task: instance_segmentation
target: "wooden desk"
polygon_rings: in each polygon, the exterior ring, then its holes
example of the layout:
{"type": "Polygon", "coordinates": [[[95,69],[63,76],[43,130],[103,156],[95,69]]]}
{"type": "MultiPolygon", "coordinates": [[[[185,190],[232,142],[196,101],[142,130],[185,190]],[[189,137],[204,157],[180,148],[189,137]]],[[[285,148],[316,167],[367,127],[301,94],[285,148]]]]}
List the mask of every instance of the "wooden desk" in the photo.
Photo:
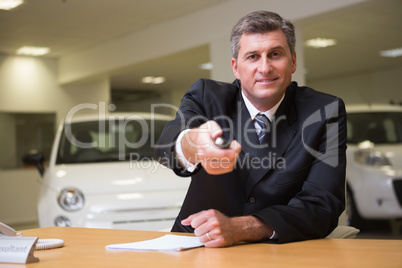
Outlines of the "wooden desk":
{"type": "MultiPolygon", "coordinates": [[[[339,268],[352,267],[362,268],[373,267],[402,267],[402,240],[330,239],[323,239],[283,244],[246,244],[225,248],[198,248],[180,252],[160,252],[116,250],[106,250],[105,246],[111,244],[127,243],[157,238],[166,233],[155,232],[75,228],[51,227],[47,228],[33,229],[22,231],[23,236],[33,236],[41,238],[57,238],[65,240],[65,244],[63,248],[39,251],[35,251],[34,255],[40,259],[39,263],[26,264],[25,267],[49,267],[53,268],[74,267],[140,267],[144,268],[153,267],[198,267],[202,268],[209,267],[319,267],[335,267],[339,268]]],[[[14,267],[24,267],[24,265],[17,265],[14,267]]],[[[0,264],[1,268],[5,264],[0,264]]]]}

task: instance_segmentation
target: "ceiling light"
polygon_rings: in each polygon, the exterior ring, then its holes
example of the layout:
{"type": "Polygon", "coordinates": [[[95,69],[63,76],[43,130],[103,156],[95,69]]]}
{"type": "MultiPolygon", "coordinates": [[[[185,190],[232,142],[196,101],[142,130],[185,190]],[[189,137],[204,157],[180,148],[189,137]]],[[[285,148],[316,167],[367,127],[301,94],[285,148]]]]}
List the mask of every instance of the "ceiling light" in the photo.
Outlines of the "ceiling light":
{"type": "Polygon", "coordinates": [[[164,78],[166,77],[154,77],[153,82],[151,83],[155,84],[159,84],[164,83],[166,79],[164,78]]]}
{"type": "Polygon", "coordinates": [[[146,76],[148,77],[144,77],[141,79],[142,83],[147,84],[148,83],[152,83],[153,79],[153,77],[151,76],[146,76]]]}
{"type": "Polygon", "coordinates": [[[402,56],[402,48],[397,48],[393,49],[380,51],[380,56],[385,57],[397,57],[402,56]]]}
{"type": "Polygon", "coordinates": [[[209,62],[208,63],[204,63],[199,65],[199,68],[203,70],[212,70],[213,68],[213,63],[209,62]]]}
{"type": "Polygon", "coordinates": [[[17,50],[17,54],[20,55],[37,56],[45,55],[45,54],[49,53],[50,49],[45,47],[36,47],[24,46],[17,50]]]}
{"type": "Polygon", "coordinates": [[[314,39],[307,40],[305,43],[306,46],[309,47],[318,48],[322,48],[334,45],[337,43],[335,39],[318,38],[314,38],[314,39]]]}
{"type": "Polygon", "coordinates": [[[0,9],[5,10],[9,10],[14,8],[22,4],[23,2],[23,0],[0,0],[0,9]]]}
{"type": "Polygon", "coordinates": [[[160,84],[165,82],[166,80],[166,78],[162,76],[158,77],[150,76],[146,76],[141,79],[142,83],[147,84],[160,84]]]}

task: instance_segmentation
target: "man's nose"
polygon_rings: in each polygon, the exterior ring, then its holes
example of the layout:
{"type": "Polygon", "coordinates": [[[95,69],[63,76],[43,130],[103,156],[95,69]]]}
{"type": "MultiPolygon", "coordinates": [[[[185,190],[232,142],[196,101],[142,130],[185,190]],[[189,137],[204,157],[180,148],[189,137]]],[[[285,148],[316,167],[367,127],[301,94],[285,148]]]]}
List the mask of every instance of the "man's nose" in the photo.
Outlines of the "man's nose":
{"type": "Polygon", "coordinates": [[[272,62],[267,58],[265,57],[261,60],[259,68],[261,73],[266,74],[264,73],[268,73],[273,70],[272,62]]]}

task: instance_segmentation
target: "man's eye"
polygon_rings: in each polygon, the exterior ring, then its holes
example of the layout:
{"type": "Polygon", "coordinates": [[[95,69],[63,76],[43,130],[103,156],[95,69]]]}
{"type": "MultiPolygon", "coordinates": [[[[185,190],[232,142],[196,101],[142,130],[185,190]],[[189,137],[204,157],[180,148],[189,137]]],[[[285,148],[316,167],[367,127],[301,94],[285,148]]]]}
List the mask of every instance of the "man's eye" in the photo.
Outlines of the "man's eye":
{"type": "Polygon", "coordinates": [[[249,55],[247,59],[252,60],[253,60],[257,59],[257,55],[250,55],[250,57],[249,55]]]}
{"type": "Polygon", "coordinates": [[[281,55],[281,53],[279,52],[273,52],[271,55],[271,57],[276,58],[280,57],[281,55]]]}

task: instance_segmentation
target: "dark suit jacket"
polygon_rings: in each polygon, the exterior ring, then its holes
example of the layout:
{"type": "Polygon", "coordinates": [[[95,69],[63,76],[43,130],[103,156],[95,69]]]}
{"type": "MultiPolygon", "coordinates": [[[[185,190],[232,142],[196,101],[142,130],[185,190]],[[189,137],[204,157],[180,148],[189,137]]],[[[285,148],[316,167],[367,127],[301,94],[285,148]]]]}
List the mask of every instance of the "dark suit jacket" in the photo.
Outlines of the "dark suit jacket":
{"type": "Polygon", "coordinates": [[[238,80],[231,84],[202,79],[195,82],[183,98],[175,119],[167,124],[157,144],[155,152],[158,160],[171,168],[180,176],[191,176],[192,180],[181,210],[172,231],[193,232],[192,228],[180,225],[180,220],[200,211],[208,209],[216,209],[229,216],[254,215],[269,224],[277,233],[279,243],[326,237],[337,225],[338,218],[344,209],[346,150],[346,116],[343,100],[306,87],[299,87],[296,82],[292,82],[287,89],[284,99],[277,110],[265,148],[257,148],[259,144],[255,129],[241,95],[240,85],[238,80]],[[191,174],[185,171],[177,164],[174,151],[174,142],[181,131],[187,128],[196,127],[209,120],[215,120],[223,129],[225,138],[240,142],[242,149],[236,167],[231,173],[220,175],[208,175],[201,166],[191,174]]]}

